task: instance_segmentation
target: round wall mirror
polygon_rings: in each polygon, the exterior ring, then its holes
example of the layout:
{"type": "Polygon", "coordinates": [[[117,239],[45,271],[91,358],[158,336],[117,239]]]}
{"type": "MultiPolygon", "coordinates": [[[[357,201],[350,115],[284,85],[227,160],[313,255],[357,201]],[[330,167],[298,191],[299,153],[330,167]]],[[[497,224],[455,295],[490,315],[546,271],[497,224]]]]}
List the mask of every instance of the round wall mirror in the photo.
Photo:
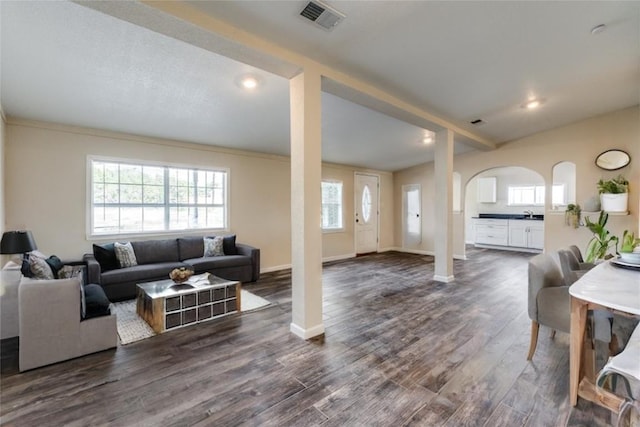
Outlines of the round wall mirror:
{"type": "Polygon", "coordinates": [[[616,149],[611,149],[613,150],[608,150],[598,155],[595,161],[595,164],[602,169],[607,170],[615,170],[620,169],[626,166],[630,163],[630,158],[629,154],[624,151],[616,149]]]}

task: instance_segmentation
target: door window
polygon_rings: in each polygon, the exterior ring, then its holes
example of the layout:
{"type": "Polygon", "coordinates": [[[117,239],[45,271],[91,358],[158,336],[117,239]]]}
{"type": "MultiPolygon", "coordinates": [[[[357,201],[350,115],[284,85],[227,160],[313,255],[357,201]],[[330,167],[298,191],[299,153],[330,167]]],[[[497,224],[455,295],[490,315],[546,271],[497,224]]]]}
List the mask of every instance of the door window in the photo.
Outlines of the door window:
{"type": "Polygon", "coordinates": [[[362,212],[364,223],[368,223],[371,217],[371,195],[368,184],[363,187],[362,198],[362,212]]]}

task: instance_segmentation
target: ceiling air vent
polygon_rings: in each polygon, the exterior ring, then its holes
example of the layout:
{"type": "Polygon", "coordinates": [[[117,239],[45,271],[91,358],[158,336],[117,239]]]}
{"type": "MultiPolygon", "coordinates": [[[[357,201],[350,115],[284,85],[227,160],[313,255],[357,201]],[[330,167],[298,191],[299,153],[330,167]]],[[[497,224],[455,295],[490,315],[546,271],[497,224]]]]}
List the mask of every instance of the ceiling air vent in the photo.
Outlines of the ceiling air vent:
{"type": "Polygon", "coordinates": [[[301,16],[311,21],[315,24],[327,30],[331,30],[341,21],[345,18],[345,15],[330,7],[316,0],[309,2],[306,6],[300,13],[301,16]]]}

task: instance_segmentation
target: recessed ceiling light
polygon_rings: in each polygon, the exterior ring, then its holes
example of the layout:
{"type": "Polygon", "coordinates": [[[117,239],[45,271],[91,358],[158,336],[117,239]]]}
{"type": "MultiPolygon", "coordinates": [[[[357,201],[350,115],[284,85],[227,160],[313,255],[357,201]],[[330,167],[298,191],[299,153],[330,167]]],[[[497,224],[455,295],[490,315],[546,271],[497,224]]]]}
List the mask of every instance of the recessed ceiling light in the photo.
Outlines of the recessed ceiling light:
{"type": "Polygon", "coordinates": [[[250,74],[239,76],[236,80],[236,84],[241,88],[247,90],[252,90],[256,89],[260,85],[262,81],[260,77],[250,74]]]}
{"type": "Polygon", "coordinates": [[[521,104],[521,108],[529,110],[533,110],[537,108],[541,105],[543,104],[544,100],[539,98],[529,98],[525,103],[521,104]]]}
{"type": "Polygon", "coordinates": [[[604,24],[599,24],[591,29],[591,31],[590,31],[592,35],[596,35],[602,32],[606,29],[606,25],[604,24]]]}
{"type": "Polygon", "coordinates": [[[424,145],[428,145],[434,142],[434,138],[432,134],[425,134],[422,140],[422,142],[424,145]]]}
{"type": "Polygon", "coordinates": [[[243,79],[241,83],[244,88],[247,89],[253,89],[257,87],[258,85],[258,80],[253,77],[247,77],[243,79]]]}

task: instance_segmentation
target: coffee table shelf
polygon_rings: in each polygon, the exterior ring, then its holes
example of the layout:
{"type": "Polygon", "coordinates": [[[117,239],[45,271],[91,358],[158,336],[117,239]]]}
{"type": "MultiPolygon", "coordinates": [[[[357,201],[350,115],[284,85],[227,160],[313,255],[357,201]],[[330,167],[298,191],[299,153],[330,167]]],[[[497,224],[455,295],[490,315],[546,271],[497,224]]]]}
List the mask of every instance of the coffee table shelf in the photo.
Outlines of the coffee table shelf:
{"type": "Polygon", "coordinates": [[[158,333],[221,317],[233,313],[240,312],[240,304],[241,286],[240,282],[223,279],[206,273],[198,276],[194,276],[184,284],[176,284],[171,280],[167,280],[138,284],[137,313],[158,333]]]}

